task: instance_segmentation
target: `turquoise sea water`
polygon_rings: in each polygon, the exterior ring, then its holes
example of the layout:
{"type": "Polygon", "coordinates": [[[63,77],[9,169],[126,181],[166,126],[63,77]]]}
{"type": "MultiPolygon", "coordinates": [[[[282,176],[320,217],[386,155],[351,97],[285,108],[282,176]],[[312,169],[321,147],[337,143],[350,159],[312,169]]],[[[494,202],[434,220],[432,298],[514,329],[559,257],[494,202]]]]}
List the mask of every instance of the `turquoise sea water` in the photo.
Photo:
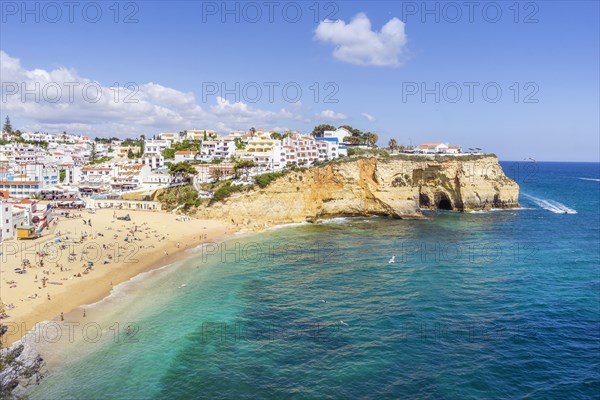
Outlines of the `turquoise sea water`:
{"type": "Polygon", "coordinates": [[[98,323],[104,329],[100,338],[89,328],[85,339],[76,334],[72,343],[41,343],[40,350],[48,355],[49,376],[30,393],[31,399],[44,399],[349,398],[419,398],[464,399],[489,398],[587,399],[600,397],[600,289],[599,244],[600,172],[598,163],[503,163],[504,171],[520,183],[522,209],[463,214],[443,211],[428,212],[428,220],[411,221],[376,218],[335,220],[320,224],[288,227],[257,235],[236,237],[226,243],[191,254],[189,259],[121,285],[110,298],[88,309],[88,322],[98,323]],[[129,336],[124,332],[127,324],[133,329],[129,336]]]}

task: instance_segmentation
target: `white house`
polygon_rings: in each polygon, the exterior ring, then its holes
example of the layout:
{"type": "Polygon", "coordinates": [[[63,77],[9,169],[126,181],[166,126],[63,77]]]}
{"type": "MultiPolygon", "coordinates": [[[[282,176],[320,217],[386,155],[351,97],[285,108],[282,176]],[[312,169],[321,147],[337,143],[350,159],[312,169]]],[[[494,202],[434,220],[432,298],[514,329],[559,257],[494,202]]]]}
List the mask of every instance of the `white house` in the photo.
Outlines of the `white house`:
{"type": "Polygon", "coordinates": [[[185,151],[179,151],[175,152],[174,158],[174,162],[176,163],[181,162],[189,162],[194,161],[196,156],[199,153],[196,151],[187,150],[185,151]]]}
{"type": "Polygon", "coordinates": [[[434,143],[425,143],[420,145],[415,149],[415,153],[426,154],[456,154],[460,153],[460,146],[451,146],[446,143],[438,142],[434,143]]]}
{"type": "Polygon", "coordinates": [[[218,137],[218,133],[216,131],[212,130],[187,130],[186,133],[186,139],[189,140],[202,140],[215,139],[218,137]]]}
{"type": "Polygon", "coordinates": [[[164,132],[159,134],[159,138],[163,140],[166,140],[172,143],[178,142],[182,140],[182,138],[180,134],[175,132],[164,132]]]}
{"type": "Polygon", "coordinates": [[[339,144],[344,142],[344,138],[351,136],[352,136],[352,132],[351,132],[345,128],[341,127],[334,131],[327,131],[329,130],[324,131],[323,137],[326,138],[337,138],[339,144]]]}
{"type": "Polygon", "coordinates": [[[26,209],[8,199],[0,198],[0,241],[12,239],[15,237],[17,228],[20,227],[29,225],[29,215],[26,209]]]}

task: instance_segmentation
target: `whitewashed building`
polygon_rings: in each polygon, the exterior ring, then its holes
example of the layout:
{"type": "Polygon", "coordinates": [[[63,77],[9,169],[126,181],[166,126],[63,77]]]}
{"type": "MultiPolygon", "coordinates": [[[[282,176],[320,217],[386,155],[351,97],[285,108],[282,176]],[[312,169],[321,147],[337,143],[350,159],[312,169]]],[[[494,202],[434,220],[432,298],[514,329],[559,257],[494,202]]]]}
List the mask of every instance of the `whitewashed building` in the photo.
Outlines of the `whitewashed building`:
{"type": "Polygon", "coordinates": [[[144,143],[144,154],[151,156],[161,156],[163,151],[164,150],[170,147],[171,143],[169,140],[163,139],[147,139],[144,143]]]}
{"type": "Polygon", "coordinates": [[[196,156],[199,153],[196,151],[187,150],[185,151],[181,151],[175,152],[174,158],[174,162],[176,163],[181,162],[189,162],[194,161],[196,156]]]}
{"type": "Polygon", "coordinates": [[[434,143],[425,143],[420,145],[415,149],[415,153],[426,154],[456,154],[460,153],[460,146],[452,146],[447,143],[439,142],[434,143]]]}

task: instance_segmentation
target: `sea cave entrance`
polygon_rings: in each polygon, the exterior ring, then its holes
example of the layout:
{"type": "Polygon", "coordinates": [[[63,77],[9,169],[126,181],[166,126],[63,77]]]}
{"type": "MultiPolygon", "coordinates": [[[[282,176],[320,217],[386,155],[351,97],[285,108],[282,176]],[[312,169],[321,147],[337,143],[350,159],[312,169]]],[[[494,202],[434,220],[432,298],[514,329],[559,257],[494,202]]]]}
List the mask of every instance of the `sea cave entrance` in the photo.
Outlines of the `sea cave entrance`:
{"type": "Polygon", "coordinates": [[[424,193],[420,193],[419,196],[419,207],[423,208],[427,208],[430,207],[431,203],[428,195],[424,193]]]}
{"type": "Polygon", "coordinates": [[[436,195],[436,208],[442,210],[451,210],[453,209],[452,204],[450,200],[447,196],[447,195],[443,193],[440,193],[436,195]]]}

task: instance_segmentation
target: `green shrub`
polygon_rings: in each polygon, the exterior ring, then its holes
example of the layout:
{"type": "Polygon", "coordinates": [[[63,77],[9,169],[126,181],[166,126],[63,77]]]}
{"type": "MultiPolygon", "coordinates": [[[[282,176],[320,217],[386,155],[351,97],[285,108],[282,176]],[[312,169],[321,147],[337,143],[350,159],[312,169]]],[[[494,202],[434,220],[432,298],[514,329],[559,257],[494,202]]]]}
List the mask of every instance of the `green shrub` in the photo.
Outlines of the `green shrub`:
{"type": "Polygon", "coordinates": [[[372,155],[382,157],[387,159],[390,155],[388,152],[382,149],[372,149],[354,148],[350,148],[346,151],[348,152],[348,156],[365,156],[372,155]]]}
{"type": "Polygon", "coordinates": [[[192,185],[177,186],[179,187],[168,188],[160,192],[157,198],[161,203],[165,209],[169,211],[181,205],[186,209],[199,206],[201,202],[198,196],[198,192],[194,189],[192,185]]]}
{"type": "Polygon", "coordinates": [[[256,182],[260,188],[265,188],[273,181],[287,174],[283,171],[280,172],[276,172],[268,173],[256,176],[254,178],[256,182]]]}
{"type": "Polygon", "coordinates": [[[215,191],[209,205],[211,205],[217,202],[223,201],[234,193],[239,192],[246,191],[252,188],[252,186],[246,186],[238,185],[240,186],[232,185],[230,181],[226,182],[215,191]]]}

